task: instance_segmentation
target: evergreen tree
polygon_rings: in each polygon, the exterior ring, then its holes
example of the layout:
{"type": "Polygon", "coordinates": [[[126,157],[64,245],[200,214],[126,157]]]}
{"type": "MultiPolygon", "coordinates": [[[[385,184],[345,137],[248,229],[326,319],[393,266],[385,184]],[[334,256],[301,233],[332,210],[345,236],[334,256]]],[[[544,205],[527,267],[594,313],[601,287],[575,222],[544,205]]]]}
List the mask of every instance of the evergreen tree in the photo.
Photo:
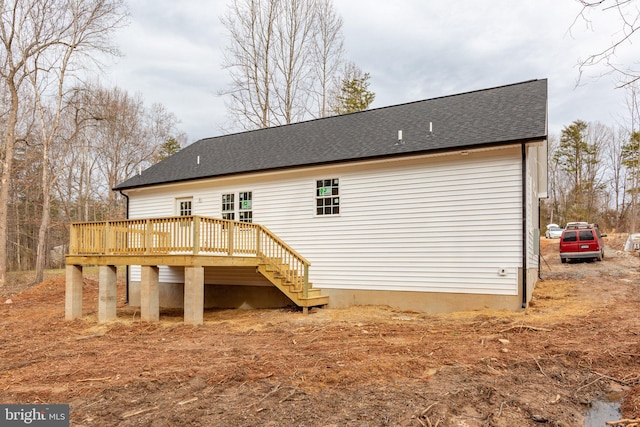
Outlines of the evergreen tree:
{"type": "Polygon", "coordinates": [[[352,76],[348,76],[342,80],[342,85],[337,100],[336,105],[333,106],[332,111],[336,114],[346,114],[366,110],[375,98],[375,93],[369,90],[370,82],[369,83],[370,73],[356,73],[352,76]]]}
{"type": "Polygon", "coordinates": [[[569,191],[567,197],[567,204],[566,209],[568,217],[574,220],[581,220],[585,221],[592,220],[594,194],[597,190],[596,175],[592,172],[597,164],[599,152],[597,145],[589,142],[589,125],[581,120],[576,120],[570,125],[565,127],[561,133],[560,143],[554,155],[554,159],[561,170],[565,172],[570,179],[569,191]]]}
{"type": "Polygon", "coordinates": [[[175,137],[170,137],[160,145],[155,161],[157,163],[178,152],[182,147],[175,137]]]}
{"type": "Polygon", "coordinates": [[[588,124],[581,120],[575,120],[571,125],[564,127],[561,133],[561,137],[559,146],[554,156],[554,160],[558,161],[559,167],[570,175],[573,180],[574,191],[580,189],[583,183],[584,174],[585,168],[588,164],[596,162],[595,154],[595,148],[587,142],[587,137],[588,124]]]}

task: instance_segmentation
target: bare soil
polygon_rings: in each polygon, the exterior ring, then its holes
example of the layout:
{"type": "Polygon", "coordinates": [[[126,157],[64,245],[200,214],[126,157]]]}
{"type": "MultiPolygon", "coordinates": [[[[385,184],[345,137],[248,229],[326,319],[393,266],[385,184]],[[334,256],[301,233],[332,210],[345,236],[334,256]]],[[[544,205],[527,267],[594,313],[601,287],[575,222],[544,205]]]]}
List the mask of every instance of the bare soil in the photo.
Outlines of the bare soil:
{"type": "Polygon", "coordinates": [[[124,304],[124,283],[120,283],[117,321],[97,324],[97,282],[86,278],[84,286],[84,319],[64,322],[64,277],[58,276],[37,285],[15,284],[0,291],[0,403],[70,403],[73,426],[458,426],[582,426],[589,403],[604,396],[622,399],[626,418],[640,418],[640,322],[638,318],[640,258],[622,251],[625,235],[608,237],[605,261],[560,264],[557,240],[540,240],[544,261],[530,307],[520,312],[485,310],[438,315],[401,311],[382,306],[314,310],[307,316],[295,310],[207,310],[203,327],[183,326],[181,311],[162,311],[160,323],[142,323],[136,310],[124,304]]]}

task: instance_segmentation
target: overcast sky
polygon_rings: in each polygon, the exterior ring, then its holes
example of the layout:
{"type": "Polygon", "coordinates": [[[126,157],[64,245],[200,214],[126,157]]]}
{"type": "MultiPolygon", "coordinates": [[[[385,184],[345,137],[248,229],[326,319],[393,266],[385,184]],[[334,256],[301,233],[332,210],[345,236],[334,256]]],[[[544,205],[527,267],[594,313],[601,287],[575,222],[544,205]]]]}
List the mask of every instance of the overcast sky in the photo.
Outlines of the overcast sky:
{"type": "MultiPolygon", "coordinates": [[[[381,107],[535,79],[549,78],[549,133],[558,135],[563,127],[578,119],[614,125],[623,123],[628,115],[624,89],[615,89],[616,81],[612,76],[598,77],[604,69],[588,68],[579,83],[578,61],[606,47],[620,30],[613,11],[593,11],[591,27],[582,19],[575,20],[582,7],[576,0],[334,0],[334,6],[343,19],[346,57],[372,76],[370,89],[377,95],[371,108],[381,107]]],[[[219,18],[227,9],[228,0],[129,0],[131,23],[117,33],[117,41],[124,56],[109,66],[103,79],[104,85],[117,85],[133,94],[140,93],[148,106],[157,101],[178,117],[181,129],[187,133],[189,143],[202,138],[220,135],[227,120],[223,98],[217,94],[229,84],[228,72],[221,67],[223,51],[229,40],[219,18]]],[[[624,49],[616,60],[622,63],[630,63],[638,58],[626,57],[624,49]]]]}

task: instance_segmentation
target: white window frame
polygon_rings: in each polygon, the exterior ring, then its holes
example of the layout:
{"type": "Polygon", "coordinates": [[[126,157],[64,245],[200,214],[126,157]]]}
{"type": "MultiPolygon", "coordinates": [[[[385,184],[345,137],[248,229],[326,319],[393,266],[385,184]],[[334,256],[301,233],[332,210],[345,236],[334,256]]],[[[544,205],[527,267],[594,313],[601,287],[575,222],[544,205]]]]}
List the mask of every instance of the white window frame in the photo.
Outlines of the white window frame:
{"type": "Polygon", "coordinates": [[[229,220],[235,220],[235,193],[223,193],[221,197],[221,215],[222,219],[229,220]]]}
{"type": "Polygon", "coordinates": [[[241,222],[253,223],[253,191],[239,191],[237,192],[224,192],[221,196],[221,218],[228,220],[237,220],[241,222]]]}
{"type": "Polygon", "coordinates": [[[175,208],[175,212],[176,216],[193,216],[193,197],[184,197],[182,198],[176,198],[175,208]],[[186,206],[188,203],[188,207],[186,206]]]}

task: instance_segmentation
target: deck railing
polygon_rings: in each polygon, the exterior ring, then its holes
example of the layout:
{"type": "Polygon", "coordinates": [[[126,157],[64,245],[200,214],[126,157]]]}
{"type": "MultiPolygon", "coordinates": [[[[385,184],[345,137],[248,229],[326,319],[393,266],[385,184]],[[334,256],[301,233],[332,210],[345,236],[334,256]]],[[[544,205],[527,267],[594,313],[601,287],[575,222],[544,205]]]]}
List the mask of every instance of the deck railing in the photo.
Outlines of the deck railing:
{"type": "Polygon", "coordinates": [[[195,255],[250,256],[260,257],[279,270],[279,273],[292,283],[300,284],[306,291],[308,284],[308,274],[309,262],[274,234],[262,225],[200,216],[172,217],[122,220],[82,223],[71,223],[70,228],[70,255],[178,255],[191,254],[195,255]]]}

